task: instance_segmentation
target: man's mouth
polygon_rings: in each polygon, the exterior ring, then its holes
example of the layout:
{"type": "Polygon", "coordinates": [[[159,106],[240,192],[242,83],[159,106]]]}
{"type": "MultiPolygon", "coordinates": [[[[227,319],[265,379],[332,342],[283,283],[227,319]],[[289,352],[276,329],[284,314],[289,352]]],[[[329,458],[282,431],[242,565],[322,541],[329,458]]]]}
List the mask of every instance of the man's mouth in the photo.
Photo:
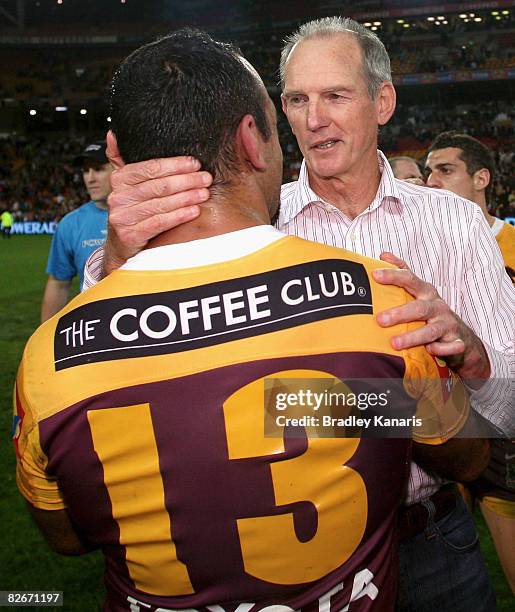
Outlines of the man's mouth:
{"type": "Polygon", "coordinates": [[[339,141],[340,140],[327,140],[313,145],[312,148],[319,150],[325,150],[330,149],[336,145],[339,141]]]}

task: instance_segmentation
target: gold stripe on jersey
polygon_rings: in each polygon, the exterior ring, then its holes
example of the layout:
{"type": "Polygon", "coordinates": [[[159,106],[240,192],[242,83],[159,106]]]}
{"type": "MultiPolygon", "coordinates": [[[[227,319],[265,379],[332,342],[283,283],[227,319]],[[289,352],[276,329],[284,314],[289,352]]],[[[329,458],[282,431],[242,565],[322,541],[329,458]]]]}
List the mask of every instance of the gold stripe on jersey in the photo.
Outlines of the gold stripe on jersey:
{"type": "Polygon", "coordinates": [[[194,593],[185,565],[178,560],[173,535],[173,524],[164,502],[165,495],[159,467],[159,457],[153,434],[150,406],[146,404],[117,408],[89,411],[87,416],[91,429],[94,448],[103,466],[105,484],[109,491],[113,517],[117,521],[120,531],[120,544],[126,547],[126,563],[131,578],[140,590],[157,595],[167,595],[173,582],[176,595],[185,595],[194,593]],[[147,504],[142,505],[141,496],[135,494],[133,482],[144,483],[147,504]],[[111,421],[115,429],[124,432],[116,447],[113,446],[111,421]],[[158,566],[151,561],[156,558],[156,551],[159,551],[160,562],[158,566]],[[164,552],[161,543],[170,539],[169,543],[164,552]],[[153,589],[150,585],[158,583],[162,590],[153,589]],[[133,478],[129,482],[126,477],[127,469],[133,478]],[[146,518],[143,530],[141,517],[143,513],[146,518]],[[155,499],[161,499],[162,503],[156,507],[155,499]],[[124,462],[119,461],[120,454],[125,456],[124,462]]]}

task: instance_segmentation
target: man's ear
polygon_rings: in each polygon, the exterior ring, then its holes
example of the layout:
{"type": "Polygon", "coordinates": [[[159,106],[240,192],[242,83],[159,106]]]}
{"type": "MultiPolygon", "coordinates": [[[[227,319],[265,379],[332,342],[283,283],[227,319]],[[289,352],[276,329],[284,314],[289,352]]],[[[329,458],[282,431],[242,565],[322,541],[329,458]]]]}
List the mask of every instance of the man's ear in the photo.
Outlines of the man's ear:
{"type": "Polygon", "coordinates": [[[265,170],[267,166],[263,150],[264,146],[264,141],[252,115],[246,114],[241,120],[238,126],[236,134],[236,146],[240,153],[243,162],[250,165],[255,169],[259,171],[265,170]]]}
{"type": "Polygon", "coordinates": [[[376,101],[378,117],[378,125],[385,125],[389,120],[393,114],[396,106],[396,92],[392,83],[388,81],[384,81],[380,87],[376,97],[376,101]]]}
{"type": "Polygon", "coordinates": [[[474,187],[477,191],[481,191],[486,189],[490,183],[491,177],[489,170],[486,168],[482,168],[474,173],[473,177],[474,187]]]}
{"type": "Polygon", "coordinates": [[[106,136],[107,147],[106,150],[106,155],[114,169],[118,169],[122,168],[125,164],[121,156],[118,146],[117,142],[116,137],[113,132],[109,130],[106,136]]]}
{"type": "MultiPolygon", "coordinates": [[[[281,94],[281,104],[284,115],[288,118],[287,111],[287,101],[285,96],[283,95],[285,94],[281,94]]],[[[295,132],[291,124],[290,123],[290,128],[293,134],[295,135],[295,132]]]]}
{"type": "Polygon", "coordinates": [[[285,115],[286,115],[287,107],[287,103],[286,98],[283,93],[282,95],[281,93],[281,103],[282,109],[285,115]]]}

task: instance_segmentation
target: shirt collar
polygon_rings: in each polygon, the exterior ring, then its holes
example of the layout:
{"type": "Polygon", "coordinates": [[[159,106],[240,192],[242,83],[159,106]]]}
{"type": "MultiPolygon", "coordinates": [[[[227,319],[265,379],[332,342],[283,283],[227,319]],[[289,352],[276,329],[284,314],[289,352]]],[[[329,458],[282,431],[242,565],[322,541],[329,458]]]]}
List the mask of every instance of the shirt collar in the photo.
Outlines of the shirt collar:
{"type": "MultiPolygon", "coordinates": [[[[310,187],[306,162],[303,160],[297,181],[283,187],[283,195],[281,203],[281,223],[287,223],[294,219],[305,207],[314,202],[321,202],[326,204],[330,204],[317,195],[310,187]],[[292,189],[287,189],[291,185],[292,189]]],[[[379,207],[386,198],[394,198],[400,205],[402,202],[397,185],[397,181],[394,176],[390,164],[382,152],[377,150],[378,162],[381,175],[381,179],[377,193],[370,205],[366,210],[369,211],[379,207]]]]}

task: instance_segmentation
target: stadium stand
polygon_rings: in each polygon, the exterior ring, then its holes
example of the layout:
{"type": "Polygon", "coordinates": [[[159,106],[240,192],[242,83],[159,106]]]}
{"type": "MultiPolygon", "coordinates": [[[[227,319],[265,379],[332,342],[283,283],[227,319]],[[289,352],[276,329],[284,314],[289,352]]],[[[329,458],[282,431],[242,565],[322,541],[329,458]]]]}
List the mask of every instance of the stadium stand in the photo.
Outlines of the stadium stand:
{"type": "MultiPolygon", "coordinates": [[[[390,155],[408,155],[421,159],[434,136],[443,130],[458,129],[481,139],[496,152],[500,169],[496,195],[497,215],[514,215],[513,153],[515,142],[515,115],[512,104],[515,72],[515,10],[503,9],[507,1],[476,3],[473,13],[465,7],[471,3],[454,3],[442,14],[442,4],[417,1],[374,0],[359,2],[326,0],[317,4],[316,16],[312,5],[297,4],[294,12],[288,2],[245,0],[239,2],[196,0],[174,6],[153,0],[136,10],[134,4],[106,3],[103,9],[92,3],[89,10],[47,0],[38,0],[17,24],[0,13],[0,59],[4,68],[0,77],[0,191],[0,202],[13,211],[17,220],[56,220],[83,201],[82,181],[69,161],[88,139],[102,135],[108,129],[106,95],[113,72],[123,56],[141,44],[184,24],[206,28],[217,36],[237,43],[262,76],[275,102],[280,110],[277,68],[282,40],[297,24],[309,18],[346,12],[377,32],[385,44],[392,59],[392,73],[398,92],[398,106],[392,121],[380,131],[381,147],[390,155]]],[[[284,176],[286,181],[297,178],[301,157],[286,120],[279,111],[279,127],[284,153],[284,176]]],[[[16,1],[3,3],[12,16],[16,16],[16,1]]]]}

